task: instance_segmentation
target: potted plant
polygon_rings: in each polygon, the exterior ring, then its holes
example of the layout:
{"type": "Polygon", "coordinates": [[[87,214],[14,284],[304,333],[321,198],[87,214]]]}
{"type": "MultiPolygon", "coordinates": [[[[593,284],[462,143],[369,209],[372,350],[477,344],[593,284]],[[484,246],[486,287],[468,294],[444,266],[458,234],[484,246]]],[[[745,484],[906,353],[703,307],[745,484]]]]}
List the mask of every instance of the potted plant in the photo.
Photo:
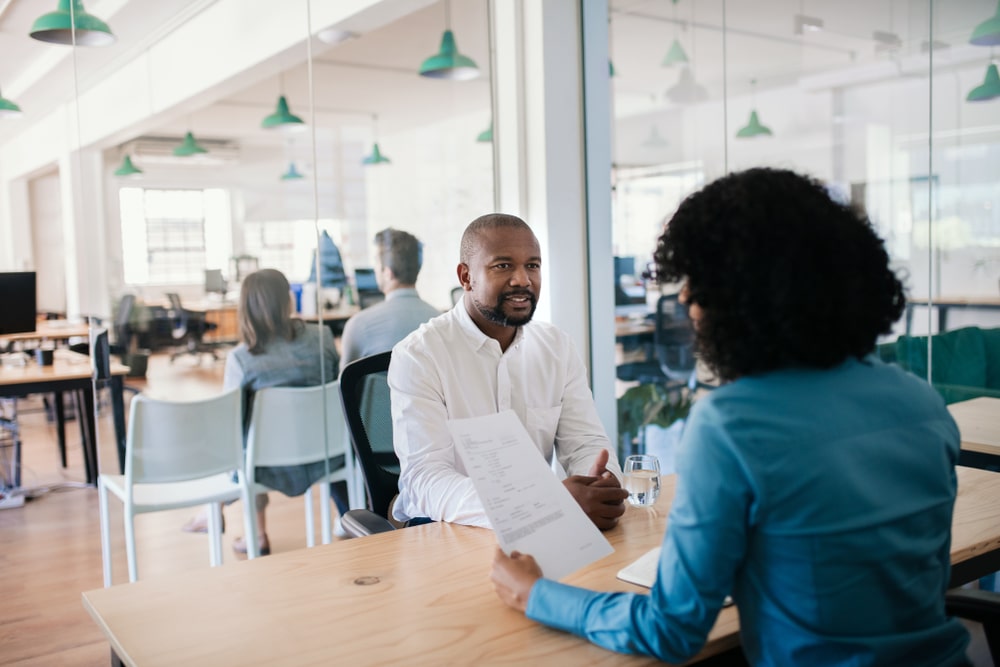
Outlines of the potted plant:
{"type": "Polygon", "coordinates": [[[685,389],[669,388],[660,384],[641,384],[628,389],[618,400],[619,455],[622,459],[630,454],[643,453],[654,454],[661,458],[661,467],[666,472],[673,472],[673,447],[679,438],[681,429],[693,403],[690,393],[685,389]]]}

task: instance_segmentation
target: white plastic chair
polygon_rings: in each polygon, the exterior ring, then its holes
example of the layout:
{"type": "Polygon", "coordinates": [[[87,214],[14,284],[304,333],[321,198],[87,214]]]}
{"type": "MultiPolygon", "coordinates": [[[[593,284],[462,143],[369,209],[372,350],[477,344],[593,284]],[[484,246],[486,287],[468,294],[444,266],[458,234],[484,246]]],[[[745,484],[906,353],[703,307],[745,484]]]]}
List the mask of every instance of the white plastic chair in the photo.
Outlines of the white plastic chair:
{"type": "Polygon", "coordinates": [[[242,469],[243,459],[240,389],[236,389],[221,395],[200,401],[178,402],[157,400],[141,394],[132,399],[126,444],[125,474],[100,474],[99,481],[101,544],[105,587],[110,587],[112,571],[108,507],[108,491],[123,502],[125,535],[130,583],[137,580],[134,520],[136,514],[209,504],[208,527],[211,565],[216,566],[222,563],[221,532],[221,503],[241,499],[246,507],[250,498],[242,469]],[[237,471],[237,481],[233,481],[233,471],[237,471]]]}
{"type": "MultiPolygon", "coordinates": [[[[322,543],[329,544],[332,540],[331,504],[329,482],[342,480],[347,482],[351,507],[361,506],[357,497],[360,486],[346,427],[340,396],[339,380],[322,385],[307,387],[274,387],[258,390],[254,396],[247,441],[245,476],[252,495],[273,490],[256,479],[256,467],[289,466],[316,463],[342,456],[344,463],[316,480],[304,494],[307,547],[315,546],[312,488],[319,485],[320,496],[322,543]]],[[[255,557],[259,549],[255,502],[247,504],[250,528],[247,541],[248,557],[255,557]]]]}

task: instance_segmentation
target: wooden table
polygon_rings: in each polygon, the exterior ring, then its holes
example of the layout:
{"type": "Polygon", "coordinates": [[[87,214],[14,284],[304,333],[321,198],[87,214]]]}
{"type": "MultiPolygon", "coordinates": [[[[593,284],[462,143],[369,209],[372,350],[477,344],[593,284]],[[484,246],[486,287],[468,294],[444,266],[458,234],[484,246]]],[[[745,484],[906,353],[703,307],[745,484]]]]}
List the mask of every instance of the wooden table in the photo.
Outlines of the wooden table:
{"type": "Polygon", "coordinates": [[[85,322],[71,322],[67,320],[43,320],[36,323],[36,331],[0,335],[0,347],[15,341],[57,341],[77,337],[89,337],[89,324],[85,322]]]}
{"type": "Polygon", "coordinates": [[[918,307],[929,307],[937,310],[938,333],[947,331],[947,319],[950,310],[954,308],[982,310],[1000,310],[1000,298],[984,296],[978,297],[959,297],[933,297],[928,305],[928,297],[919,297],[907,300],[905,311],[906,333],[910,333],[913,316],[913,308],[918,307]]]}
{"type": "Polygon", "coordinates": [[[949,411],[959,427],[962,451],[960,462],[965,465],[995,469],[1000,469],[1000,398],[986,397],[980,397],[955,403],[948,406],[949,411]]]}
{"type": "Polygon", "coordinates": [[[295,316],[307,322],[317,322],[322,321],[328,326],[335,337],[342,336],[344,325],[349,318],[361,310],[359,306],[342,303],[337,308],[333,309],[324,310],[321,315],[313,314],[308,315],[304,314],[299,314],[295,316]]]}
{"type": "MultiPolygon", "coordinates": [[[[573,636],[537,625],[504,606],[496,597],[488,578],[495,542],[492,531],[443,523],[432,524],[151,580],[85,592],[82,601],[125,664],[148,666],[184,664],[296,665],[408,665],[491,664],[655,665],[655,659],[614,654],[573,636]]],[[[975,579],[990,562],[983,557],[1000,552],[1000,474],[961,467],[952,543],[953,581],[975,579]]],[[[616,552],[566,579],[569,583],[607,591],[645,591],[615,578],[618,570],[661,542],[675,485],[673,475],[664,477],[661,498],[652,509],[629,507],[619,526],[606,534],[616,552]]],[[[737,645],[738,617],[734,607],[722,610],[700,659],[737,645]]]]}
{"type": "MultiPolygon", "coordinates": [[[[40,366],[33,360],[26,362],[24,366],[13,366],[6,364],[0,367],[0,396],[19,397],[35,393],[55,393],[54,407],[60,451],[65,453],[65,420],[63,410],[62,391],[73,391],[77,399],[77,413],[81,432],[87,483],[96,483],[98,471],[96,425],[94,421],[94,381],[90,357],[63,349],[54,350],[54,360],[51,366],[40,366]]],[[[128,367],[112,362],[110,366],[111,374],[111,400],[120,466],[124,460],[125,440],[125,424],[123,390],[123,378],[128,372],[128,367]]],[[[20,483],[20,450],[15,453],[17,468],[15,476],[15,487],[20,483]]]]}

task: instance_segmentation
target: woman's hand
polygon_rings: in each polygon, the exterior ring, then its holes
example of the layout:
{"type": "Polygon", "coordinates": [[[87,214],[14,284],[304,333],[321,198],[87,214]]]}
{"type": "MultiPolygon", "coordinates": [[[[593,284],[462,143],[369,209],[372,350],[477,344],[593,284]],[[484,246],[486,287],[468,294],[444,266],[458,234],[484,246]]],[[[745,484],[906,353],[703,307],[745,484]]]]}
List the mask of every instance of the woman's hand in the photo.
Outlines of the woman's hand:
{"type": "Polygon", "coordinates": [[[491,580],[500,599],[509,606],[523,613],[526,609],[531,590],[535,582],[542,577],[542,572],[533,557],[514,551],[509,557],[497,546],[491,574],[491,580]]]}

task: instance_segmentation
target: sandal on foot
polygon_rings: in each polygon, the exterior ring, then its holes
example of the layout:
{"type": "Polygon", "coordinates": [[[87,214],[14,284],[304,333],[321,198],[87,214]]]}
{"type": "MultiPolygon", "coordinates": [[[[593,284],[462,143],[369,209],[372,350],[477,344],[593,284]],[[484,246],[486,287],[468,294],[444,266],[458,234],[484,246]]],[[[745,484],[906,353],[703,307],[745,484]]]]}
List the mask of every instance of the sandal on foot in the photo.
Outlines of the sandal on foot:
{"type": "MultiPolygon", "coordinates": [[[[182,526],[182,531],[190,533],[208,533],[208,516],[203,514],[191,518],[189,521],[182,526]]],[[[225,533],[225,520],[223,514],[221,521],[221,532],[225,533]]]]}
{"type": "MultiPolygon", "coordinates": [[[[232,546],[234,553],[246,555],[247,551],[246,538],[241,536],[235,539],[232,546]]],[[[271,552],[269,542],[265,535],[260,541],[259,555],[263,556],[270,555],[271,552]]]]}

